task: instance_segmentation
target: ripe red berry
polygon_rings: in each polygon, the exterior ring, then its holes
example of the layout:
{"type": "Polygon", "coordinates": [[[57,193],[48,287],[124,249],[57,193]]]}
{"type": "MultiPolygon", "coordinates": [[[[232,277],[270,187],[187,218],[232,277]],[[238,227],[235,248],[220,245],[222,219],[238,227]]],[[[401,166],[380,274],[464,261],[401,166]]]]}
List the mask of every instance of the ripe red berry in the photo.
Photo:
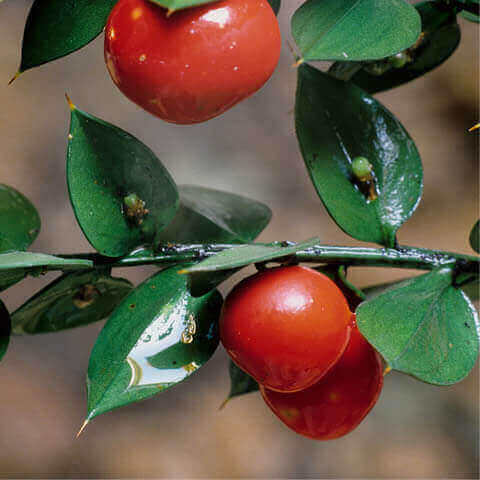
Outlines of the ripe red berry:
{"type": "Polygon", "coordinates": [[[351,340],[344,354],[335,366],[317,384],[303,391],[289,394],[275,392],[260,385],[261,393],[266,403],[279,418],[289,427],[299,434],[318,440],[325,440],[334,439],[347,434],[356,428],[374,406],[380,394],[383,384],[383,375],[381,358],[355,327],[352,331],[351,340]]]}
{"type": "Polygon", "coordinates": [[[220,321],[220,334],[223,345],[235,363],[259,382],[271,389],[283,392],[292,392],[304,389],[316,383],[338,360],[348,344],[353,316],[341,291],[328,277],[314,270],[299,266],[272,268],[241,281],[228,296],[224,304],[220,321]]]}
{"type": "Polygon", "coordinates": [[[208,120],[222,113],[258,90],[271,76],[279,60],[281,40],[277,19],[267,0],[224,0],[176,12],[167,18],[167,11],[149,0],[119,0],[111,13],[106,26],[105,43],[105,60],[113,81],[126,96],[149,112],[169,122],[181,124],[191,124],[208,120]]]}

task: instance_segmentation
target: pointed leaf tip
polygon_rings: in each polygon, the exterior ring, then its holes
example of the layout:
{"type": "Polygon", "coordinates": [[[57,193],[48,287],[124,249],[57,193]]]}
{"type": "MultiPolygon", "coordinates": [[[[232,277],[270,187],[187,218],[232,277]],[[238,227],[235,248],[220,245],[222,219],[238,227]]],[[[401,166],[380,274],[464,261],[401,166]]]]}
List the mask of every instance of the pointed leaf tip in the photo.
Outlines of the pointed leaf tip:
{"type": "Polygon", "coordinates": [[[75,438],[78,439],[85,429],[89,423],[89,419],[87,418],[83,423],[77,434],[75,438]]]}
{"type": "Polygon", "coordinates": [[[67,93],[65,93],[65,97],[71,111],[74,111],[76,108],[75,103],[74,105],[67,93]]]}
{"type": "Polygon", "coordinates": [[[471,132],[472,132],[480,128],[480,123],[477,123],[477,124],[471,127],[471,129],[470,127],[468,131],[471,132]]]}
{"type": "Polygon", "coordinates": [[[11,79],[8,83],[8,86],[12,84],[21,74],[22,73],[21,71],[17,71],[16,73],[11,79]]]}

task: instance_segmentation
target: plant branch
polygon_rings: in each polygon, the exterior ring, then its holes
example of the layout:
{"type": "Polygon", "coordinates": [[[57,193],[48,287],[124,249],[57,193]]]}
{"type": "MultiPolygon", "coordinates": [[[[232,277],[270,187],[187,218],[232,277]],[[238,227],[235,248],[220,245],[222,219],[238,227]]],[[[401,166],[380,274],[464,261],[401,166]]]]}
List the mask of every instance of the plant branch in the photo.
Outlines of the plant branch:
{"type": "MultiPolygon", "coordinates": [[[[455,266],[459,272],[478,275],[480,271],[480,257],[413,247],[383,248],[350,247],[340,246],[318,245],[305,250],[297,252],[295,256],[298,261],[304,263],[331,264],[339,264],[352,266],[388,267],[425,270],[431,270],[445,266],[455,266]]],[[[118,258],[108,258],[98,254],[58,255],[63,258],[79,258],[92,260],[95,266],[126,267],[155,264],[160,265],[172,265],[180,263],[197,262],[205,259],[225,250],[240,246],[236,244],[193,244],[191,245],[176,245],[162,246],[155,252],[148,249],[139,249],[126,257],[118,258]]],[[[268,244],[256,244],[267,246],[278,246],[279,242],[268,244]]]]}

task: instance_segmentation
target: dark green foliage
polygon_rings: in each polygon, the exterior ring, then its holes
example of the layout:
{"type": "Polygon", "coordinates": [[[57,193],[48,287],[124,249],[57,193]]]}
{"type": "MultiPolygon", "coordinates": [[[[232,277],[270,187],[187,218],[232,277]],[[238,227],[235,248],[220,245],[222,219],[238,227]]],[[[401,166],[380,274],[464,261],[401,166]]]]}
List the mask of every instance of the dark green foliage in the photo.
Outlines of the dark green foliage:
{"type": "Polygon", "coordinates": [[[413,141],[398,120],[386,108],[355,85],[338,80],[307,65],[302,65],[298,71],[298,80],[296,106],[296,131],[303,157],[313,183],[326,208],[334,220],[346,233],[359,240],[378,243],[390,247],[395,246],[396,231],[414,212],[421,197],[423,173],[420,157],[413,141]],[[364,181],[354,178],[351,163],[358,156],[365,157],[373,165],[372,179],[364,181]]]}

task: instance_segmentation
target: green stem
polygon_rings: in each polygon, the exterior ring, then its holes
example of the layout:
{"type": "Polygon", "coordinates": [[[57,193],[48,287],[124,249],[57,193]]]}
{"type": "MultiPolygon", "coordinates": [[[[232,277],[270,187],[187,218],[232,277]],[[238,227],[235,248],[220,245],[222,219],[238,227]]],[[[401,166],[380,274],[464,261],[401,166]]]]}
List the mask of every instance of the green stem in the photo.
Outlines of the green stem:
{"type": "MultiPolygon", "coordinates": [[[[437,251],[420,248],[400,246],[396,249],[388,248],[373,248],[318,245],[306,250],[297,252],[295,256],[298,261],[304,263],[331,264],[340,264],[348,266],[358,266],[381,267],[432,270],[444,266],[456,266],[459,272],[478,275],[480,271],[480,257],[465,255],[443,251],[437,251]]],[[[92,260],[96,266],[127,267],[156,264],[157,265],[172,265],[181,263],[196,262],[203,260],[224,250],[240,246],[229,244],[195,244],[191,245],[176,245],[161,247],[155,252],[147,249],[140,249],[128,256],[120,258],[108,258],[98,254],[68,255],[57,255],[63,258],[79,258],[92,260]]],[[[256,244],[267,246],[279,246],[278,242],[271,244],[256,244]]]]}

